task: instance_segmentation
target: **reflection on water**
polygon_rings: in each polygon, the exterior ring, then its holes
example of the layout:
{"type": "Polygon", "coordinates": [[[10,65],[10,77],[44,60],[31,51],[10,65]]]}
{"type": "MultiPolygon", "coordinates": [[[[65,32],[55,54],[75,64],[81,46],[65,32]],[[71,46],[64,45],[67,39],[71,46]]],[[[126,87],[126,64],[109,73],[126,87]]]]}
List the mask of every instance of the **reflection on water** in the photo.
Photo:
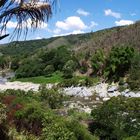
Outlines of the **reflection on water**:
{"type": "Polygon", "coordinates": [[[15,76],[15,73],[13,72],[9,72],[5,73],[5,76],[0,75],[0,84],[5,84],[6,81],[7,83],[7,81],[15,76]]]}

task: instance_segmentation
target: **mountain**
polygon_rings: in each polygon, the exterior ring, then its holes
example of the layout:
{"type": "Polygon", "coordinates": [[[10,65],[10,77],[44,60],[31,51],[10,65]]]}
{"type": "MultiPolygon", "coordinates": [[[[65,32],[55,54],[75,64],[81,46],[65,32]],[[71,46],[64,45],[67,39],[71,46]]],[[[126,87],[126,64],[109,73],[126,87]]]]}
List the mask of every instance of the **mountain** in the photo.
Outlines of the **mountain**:
{"type": "Polygon", "coordinates": [[[140,49],[140,21],[139,21],[134,24],[128,26],[114,27],[109,29],[105,29],[100,31],[82,34],[75,35],[71,35],[58,37],[54,37],[47,39],[34,40],[24,41],[19,41],[13,42],[8,44],[0,45],[0,51],[2,54],[9,55],[18,55],[27,54],[29,55],[33,53],[37,50],[41,48],[55,48],[61,46],[66,46],[71,47],[71,49],[78,53],[92,52],[99,48],[102,48],[106,50],[107,51],[113,46],[117,45],[118,44],[131,44],[136,47],[140,49]]]}

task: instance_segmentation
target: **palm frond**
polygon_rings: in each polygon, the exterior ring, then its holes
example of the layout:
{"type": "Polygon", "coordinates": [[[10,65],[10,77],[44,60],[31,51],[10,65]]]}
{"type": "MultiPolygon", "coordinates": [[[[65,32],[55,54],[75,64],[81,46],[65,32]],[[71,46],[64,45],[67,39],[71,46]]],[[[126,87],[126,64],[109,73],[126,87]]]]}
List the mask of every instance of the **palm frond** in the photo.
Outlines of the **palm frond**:
{"type": "MultiPolygon", "coordinates": [[[[2,7],[2,4],[0,4],[0,32],[4,31],[2,30],[6,31],[8,22],[12,20],[12,19],[16,20],[16,27],[14,31],[14,37],[16,34],[18,38],[24,31],[25,36],[26,36],[28,31],[28,27],[29,23],[28,22],[30,18],[30,22],[31,20],[30,26],[33,30],[37,28],[41,25],[42,22],[48,21],[49,18],[50,20],[52,13],[52,7],[54,3],[55,0],[49,1],[51,0],[46,0],[45,2],[41,2],[38,0],[31,0],[27,2],[27,0],[19,0],[17,3],[17,0],[11,0],[11,2],[6,4],[5,5],[8,6],[7,10],[3,11],[2,12],[2,8],[4,8],[4,5],[2,7]]],[[[1,0],[3,1],[5,0],[1,0]]]]}

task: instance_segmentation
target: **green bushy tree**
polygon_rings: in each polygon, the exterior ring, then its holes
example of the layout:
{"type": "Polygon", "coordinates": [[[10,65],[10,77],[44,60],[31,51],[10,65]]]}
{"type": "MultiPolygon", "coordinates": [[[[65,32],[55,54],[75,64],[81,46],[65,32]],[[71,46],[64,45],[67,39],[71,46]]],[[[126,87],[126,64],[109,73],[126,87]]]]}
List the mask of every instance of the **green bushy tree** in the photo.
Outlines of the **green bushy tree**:
{"type": "Polygon", "coordinates": [[[105,62],[106,58],[104,53],[102,49],[100,49],[96,51],[91,58],[91,62],[94,73],[98,75],[102,75],[103,74],[103,70],[105,69],[103,69],[105,65],[105,62]]]}
{"type": "Polygon", "coordinates": [[[136,136],[139,132],[140,125],[139,127],[140,120],[140,116],[139,112],[140,106],[140,99],[138,98],[132,98],[118,97],[114,97],[110,100],[108,101],[103,103],[103,104],[92,111],[92,115],[95,123],[93,125],[91,128],[93,132],[93,133],[97,134],[101,138],[107,140],[105,139],[110,139],[121,140],[130,136],[136,136]]]}
{"type": "Polygon", "coordinates": [[[47,65],[44,70],[44,74],[47,76],[50,76],[55,70],[53,65],[47,65]]]}
{"type": "Polygon", "coordinates": [[[72,60],[68,60],[70,61],[67,61],[63,68],[63,71],[64,75],[62,75],[66,78],[72,78],[73,76],[73,72],[74,72],[76,68],[76,63],[72,60]]]}
{"type": "Polygon", "coordinates": [[[47,89],[45,85],[41,86],[40,89],[41,99],[45,101],[45,103],[46,101],[48,105],[51,109],[55,109],[60,107],[60,105],[61,107],[65,98],[66,100],[66,96],[61,92],[59,92],[57,88],[47,89]]]}
{"type": "Polygon", "coordinates": [[[139,90],[140,88],[140,53],[137,53],[132,60],[131,67],[129,71],[129,76],[127,82],[128,82],[131,89],[134,90],[139,90]]]}
{"type": "Polygon", "coordinates": [[[129,69],[131,64],[131,61],[134,55],[134,48],[130,47],[131,46],[127,46],[121,45],[123,46],[116,46],[112,48],[108,58],[107,57],[106,66],[104,72],[104,76],[109,79],[111,79],[115,81],[119,80],[119,77],[123,77],[129,69]]]}

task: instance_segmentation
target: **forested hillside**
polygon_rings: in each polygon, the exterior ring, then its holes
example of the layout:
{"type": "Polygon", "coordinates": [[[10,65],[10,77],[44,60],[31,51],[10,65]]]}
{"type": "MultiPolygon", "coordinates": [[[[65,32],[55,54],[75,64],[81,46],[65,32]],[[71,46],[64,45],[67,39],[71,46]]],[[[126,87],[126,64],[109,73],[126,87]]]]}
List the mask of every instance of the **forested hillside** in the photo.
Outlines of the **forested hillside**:
{"type": "Polygon", "coordinates": [[[0,46],[0,52],[2,52],[4,54],[10,55],[14,55],[28,53],[34,52],[36,49],[43,48],[54,48],[65,45],[66,46],[71,46],[74,51],[79,52],[85,52],[85,50],[88,51],[92,51],[92,52],[96,49],[101,48],[108,49],[113,46],[120,44],[131,44],[138,48],[140,48],[140,23],[139,21],[135,23],[135,24],[127,26],[117,27],[112,28],[90,33],[74,35],[71,35],[59,37],[55,37],[47,39],[34,40],[26,41],[13,42],[9,44],[1,45],[0,46]]]}
{"type": "Polygon", "coordinates": [[[118,81],[122,78],[126,77],[130,85],[133,89],[138,88],[139,77],[135,78],[134,73],[139,74],[139,69],[138,60],[139,56],[140,42],[140,22],[136,23],[128,26],[116,27],[109,29],[102,30],[94,33],[93,32],[84,34],[72,35],[67,36],[57,37],[46,39],[14,42],[7,44],[1,45],[0,48],[1,55],[0,56],[0,69],[10,69],[14,71],[16,79],[23,78],[27,78],[41,76],[49,77],[54,76],[54,82],[60,82],[64,79],[68,79],[84,76],[90,78],[97,77],[101,78],[106,81],[109,80],[114,81],[118,81]],[[133,67],[136,65],[138,67],[133,67]]]}

